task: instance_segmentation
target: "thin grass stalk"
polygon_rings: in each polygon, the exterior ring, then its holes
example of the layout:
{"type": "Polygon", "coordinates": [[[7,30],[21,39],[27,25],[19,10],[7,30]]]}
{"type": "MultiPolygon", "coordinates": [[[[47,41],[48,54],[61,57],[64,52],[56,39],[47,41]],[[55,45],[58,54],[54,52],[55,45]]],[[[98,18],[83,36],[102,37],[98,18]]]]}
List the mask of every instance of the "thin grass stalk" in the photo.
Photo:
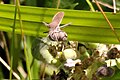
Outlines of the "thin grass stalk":
{"type": "Polygon", "coordinates": [[[10,65],[11,63],[10,68],[10,80],[12,80],[12,67],[13,59],[13,55],[11,55],[11,61],[10,65]]]}
{"type": "MultiPolygon", "coordinates": [[[[105,3],[101,1],[97,1],[101,5],[114,10],[114,6],[110,5],[111,4],[105,3]]],[[[118,7],[117,8],[115,8],[117,11],[119,11],[119,8],[118,7]]],[[[93,1],[95,3],[95,2],[93,1]]],[[[116,7],[116,6],[115,6],[116,7]]]]}
{"type": "Polygon", "coordinates": [[[15,53],[14,49],[15,51],[15,30],[16,20],[17,8],[15,5],[15,9],[14,20],[13,27],[12,36],[13,34],[12,39],[12,44],[10,52],[11,54],[10,67],[10,74],[9,77],[10,75],[10,80],[12,80],[12,70],[13,58],[13,54],[15,53]]]}
{"type": "Polygon", "coordinates": [[[117,1],[113,0],[113,3],[114,13],[116,13],[116,2],[117,1]]]}
{"type": "Polygon", "coordinates": [[[59,8],[60,4],[60,0],[58,0],[57,3],[57,10],[59,8]]]}
{"type": "Polygon", "coordinates": [[[110,22],[103,10],[97,1],[98,0],[95,0],[95,2],[98,7],[106,20],[114,34],[119,42],[120,42],[120,40],[113,26],[110,22]]]}
{"type": "MultiPolygon", "coordinates": [[[[9,71],[11,69],[9,65],[0,57],[0,61],[9,71]]],[[[20,78],[18,74],[13,71],[12,70],[12,74],[16,77],[16,79],[20,80],[20,78]]]]}
{"type": "Polygon", "coordinates": [[[46,62],[42,62],[44,63],[41,63],[41,67],[40,74],[40,79],[42,80],[46,80],[44,79],[45,75],[45,71],[47,63],[46,62]]]}
{"type": "Polygon", "coordinates": [[[20,11],[20,4],[19,0],[16,0],[16,5],[17,3],[16,7],[17,5],[19,19],[21,31],[21,37],[23,42],[24,48],[24,52],[26,60],[26,64],[29,78],[29,80],[32,80],[30,69],[30,67],[28,59],[26,47],[26,43],[24,35],[22,21],[20,11]]]}
{"type": "Polygon", "coordinates": [[[91,0],[86,0],[86,1],[91,9],[91,11],[95,12],[95,10],[93,6],[90,1],[91,0]]]}
{"type": "Polygon", "coordinates": [[[10,65],[10,58],[8,49],[5,37],[3,32],[1,31],[0,33],[2,38],[2,42],[3,41],[6,54],[8,64],[10,65]]]}

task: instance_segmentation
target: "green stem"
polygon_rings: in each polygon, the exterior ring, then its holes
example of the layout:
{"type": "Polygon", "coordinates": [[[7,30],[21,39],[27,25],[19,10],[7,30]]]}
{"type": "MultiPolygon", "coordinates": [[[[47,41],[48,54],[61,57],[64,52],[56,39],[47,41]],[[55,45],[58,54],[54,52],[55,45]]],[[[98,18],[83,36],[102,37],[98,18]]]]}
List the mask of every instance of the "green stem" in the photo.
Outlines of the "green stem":
{"type": "Polygon", "coordinates": [[[95,10],[93,6],[90,1],[91,0],[86,0],[86,1],[93,12],[95,12],[95,10]]]}
{"type": "Polygon", "coordinates": [[[10,74],[9,77],[10,75],[10,80],[12,80],[12,69],[13,57],[12,52],[11,55],[11,60],[10,65],[11,63],[10,68],[10,74]]]}
{"type": "Polygon", "coordinates": [[[15,51],[15,30],[16,20],[17,8],[15,5],[15,9],[14,20],[13,27],[12,36],[13,34],[12,39],[12,43],[10,52],[11,54],[10,67],[10,76],[9,74],[10,80],[12,80],[12,70],[13,58],[13,54],[15,53],[14,49],[15,51]]]}
{"type": "Polygon", "coordinates": [[[58,0],[57,3],[57,9],[59,9],[60,4],[60,0],[58,0]]]}
{"type": "Polygon", "coordinates": [[[30,67],[27,54],[26,46],[26,42],[24,37],[23,28],[21,16],[20,11],[20,5],[19,0],[16,0],[16,1],[18,12],[19,19],[21,31],[22,36],[21,37],[23,42],[24,48],[24,52],[26,60],[26,64],[29,78],[29,80],[32,80],[30,69],[30,67]]]}

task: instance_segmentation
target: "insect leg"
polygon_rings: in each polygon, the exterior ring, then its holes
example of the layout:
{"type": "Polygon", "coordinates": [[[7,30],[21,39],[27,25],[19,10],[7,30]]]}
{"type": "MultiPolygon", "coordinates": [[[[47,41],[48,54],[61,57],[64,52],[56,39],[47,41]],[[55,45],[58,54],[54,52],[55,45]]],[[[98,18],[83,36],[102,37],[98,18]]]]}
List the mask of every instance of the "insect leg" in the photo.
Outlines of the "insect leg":
{"type": "Polygon", "coordinates": [[[42,22],[45,26],[49,26],[50,25],[45,22],[42,22]]]}
{"type": "Polygon", "coordinates": [[[68,23],[62,26],[60,26],[60,28],[65,27],[71,24],[71,23],[72,22],[68,23]]]}

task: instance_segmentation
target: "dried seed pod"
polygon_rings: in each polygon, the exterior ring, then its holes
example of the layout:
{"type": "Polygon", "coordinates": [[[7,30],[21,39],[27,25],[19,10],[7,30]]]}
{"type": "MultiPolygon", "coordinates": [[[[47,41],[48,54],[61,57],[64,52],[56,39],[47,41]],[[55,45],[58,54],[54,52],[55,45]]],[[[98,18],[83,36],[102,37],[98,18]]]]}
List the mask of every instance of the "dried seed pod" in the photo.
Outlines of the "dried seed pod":
{"type": "Polygon", "coordinates": [[[113,75],[115,71],[113,71],[115,70],[110,67],[104,66],[102,66],[98,68],[97,72],[97,76],[102,77],[108,77],[113,75]]]}
{"type": "Polygon", "coordinates": [[[107,55],[108,59],[113,59],[117,58],[117,54],[119,54],[119,52],[117,48],[115,47],[111,49],[107,52],[107,55]]]}
{"type": "Polygon", "coordinates": [[[60,69],[60,70],[56,75],[55,71],[51,77],[52,80],[67,80],[68,76],[68,75],[63,69],[60,69]]]}

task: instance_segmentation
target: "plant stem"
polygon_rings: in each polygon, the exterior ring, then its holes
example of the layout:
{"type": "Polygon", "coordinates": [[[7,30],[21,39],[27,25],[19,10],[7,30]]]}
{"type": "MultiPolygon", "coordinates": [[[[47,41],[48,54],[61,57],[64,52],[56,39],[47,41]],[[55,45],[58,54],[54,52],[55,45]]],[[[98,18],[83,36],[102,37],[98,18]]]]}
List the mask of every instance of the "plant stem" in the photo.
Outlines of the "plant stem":
{"type": "Polygon", "coordinates": [[[15,50],[15,30],[16,20],[17,8],[15,5],[15,9],[14,20],[13,27],[12,36],[13,34],[12,38],[12,42],[11,45],[12,43],[10,52],[11,54],[10,67],[10,80],[12,80],[12,70],[13,58],[13,54],[15,53],[14,48],[15,50]]]}
{"type": "Polygon", "coordinates": [[[90,1],[91,0],[86,0],[86,1],[91,9],[91,11],[95,12],[95,10],[93,6],[90,1]]]}
{"type": "Polygon", "coordinates": [[[10,58],[8,49],[5,37],[3,32],[1,30],[0,35],[4,44],[4,46],[6,54],[8,64],[10,65],[10,58]]]}
{"type": "Polygon", "coordinates": [[[17,5],[19,19],[21,31],[21,37],[23,42],[24,48],[24,52],[26,59],[26,64],[29,78],[29,80],[32,80],[30,69],[30,67],[28,59],[26,47],[26,43],[24,35],[22,21],[20,11],[20,4],[19,0],[16,0],[16,5],[17,3],[16,7],[17,5]]]}
{"type": "MultiPolygon", "coordinates": [[[[0,62],[9,70],[11,70],[10,66],[0,57],[0,62]]],[[[20,80],[20,77],[17,75],[19,74],[17,74],[13,71],[12,70],[13,75],[17,78],[16,79],[20,80]]]]}
{"type": "Polygon", "coordinates": [[[57,9],[59,9],[60,4],[60,0],[58,0],[57,3],[57,9]]]}
{"type": "Polygon", "coordinates": [[[106,20],[114,34],[119,42],[120,42],[120,40],[115,30],[109,20],[101,7],[97,1],[98,0],[94,0],[96,4],[100,10],[106,20]]]}
{"type": "Polygon", "coordinates": [[[114,13],[116,13],[116,2],[117,1],[113,0],[113,3],[114,13]]]}

